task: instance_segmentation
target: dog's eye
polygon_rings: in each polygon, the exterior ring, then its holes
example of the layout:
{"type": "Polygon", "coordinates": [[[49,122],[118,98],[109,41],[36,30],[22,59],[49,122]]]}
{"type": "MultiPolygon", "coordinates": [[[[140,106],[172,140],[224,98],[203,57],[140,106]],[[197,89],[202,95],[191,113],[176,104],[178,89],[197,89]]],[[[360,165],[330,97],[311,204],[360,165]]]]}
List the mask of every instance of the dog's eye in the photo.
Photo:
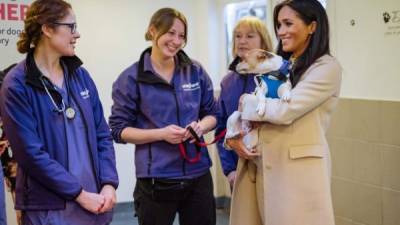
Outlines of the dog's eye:
{"type": "Polygon", "coordinates": [[[268,57],[264,54],[257,54],[257,59],[260,60],[264,60],[268,57]]]}

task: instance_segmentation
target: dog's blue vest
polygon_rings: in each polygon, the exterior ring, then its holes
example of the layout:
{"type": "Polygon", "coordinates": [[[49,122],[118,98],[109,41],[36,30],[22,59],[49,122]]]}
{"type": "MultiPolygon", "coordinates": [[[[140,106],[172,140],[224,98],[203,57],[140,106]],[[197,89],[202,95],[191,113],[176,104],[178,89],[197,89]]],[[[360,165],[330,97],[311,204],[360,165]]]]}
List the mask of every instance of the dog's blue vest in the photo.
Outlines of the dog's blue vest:
{"type": "Polygon", "coordinates": [[[283,64],[282,65],[278,71],[273,71],[266,74],[263,74],[261,78],[266,84],[268,88],[268,92],[267,92],[265,97],[274,98],[279,98],[278,94],[278,90],[279,86],[286,82],[286,81],[289,77],[289,72],[291,64],[288,60],[283,60],[283,64]],[[273,76],[277,78],[277,80],[269,78],[269,76],[273,76]]]}

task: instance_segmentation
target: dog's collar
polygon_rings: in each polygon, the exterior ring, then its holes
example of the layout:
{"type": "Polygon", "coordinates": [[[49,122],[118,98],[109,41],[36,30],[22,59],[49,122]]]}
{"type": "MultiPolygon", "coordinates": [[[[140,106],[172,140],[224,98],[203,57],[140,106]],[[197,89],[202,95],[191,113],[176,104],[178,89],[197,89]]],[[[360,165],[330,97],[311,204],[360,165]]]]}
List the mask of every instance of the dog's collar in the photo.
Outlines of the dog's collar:
{"type": "Polygon", "coordinates": [[[290,69],[291,65],[291,62],[287,60],[283,60],[283,62],[279,70],[281,73],[286,75],[289,74],[291,67],[290,69]]]}

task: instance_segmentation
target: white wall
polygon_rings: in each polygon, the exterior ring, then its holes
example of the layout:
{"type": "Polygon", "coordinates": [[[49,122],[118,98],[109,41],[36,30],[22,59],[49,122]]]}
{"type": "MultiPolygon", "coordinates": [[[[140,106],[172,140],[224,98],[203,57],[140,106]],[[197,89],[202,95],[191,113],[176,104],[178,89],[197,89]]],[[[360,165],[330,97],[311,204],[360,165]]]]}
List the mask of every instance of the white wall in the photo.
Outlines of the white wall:
{"type": "Polygon", "coordinates": [[[189,25],[189,29],[195,34],[189,37],[189,41],[193,46],[193,52],[192,56],[200,62],[204,66],[211,77],[214,87],[218,87],[220,75],[219,74],[219,67],[220,53],[218,49],[221,45],[219,41],[220,39],[220,31],[218,10],[216,6],[217,1],[213,0],[193,0],[191,4],[194,9],[191,14],[189,10],[188,12],[184,12],[187,17],[192,17],[194,22],[193,24],[189,25]]]}
{"type": "Polygon", "coordinates": [[[335,51],[344,69],[341,97],[400,101],[400,95],[399,87],[400,77],[400,69],[399,65],[400,55],[400,0],[383,0],[379,1],[373,0],[335,0],[331,4],[334,8],[331,15],[332,21],[335,29],[333,35],[335,46],[335,51]],[[390,22],[384,24],[383,15],[384,12],[389,12],[392,18],[390,22]],[[355,25],[351,26],[351,20],[355,20],[355,25]],[[397,32],[394,34],[389,34],[386,32],[397,32]]]}

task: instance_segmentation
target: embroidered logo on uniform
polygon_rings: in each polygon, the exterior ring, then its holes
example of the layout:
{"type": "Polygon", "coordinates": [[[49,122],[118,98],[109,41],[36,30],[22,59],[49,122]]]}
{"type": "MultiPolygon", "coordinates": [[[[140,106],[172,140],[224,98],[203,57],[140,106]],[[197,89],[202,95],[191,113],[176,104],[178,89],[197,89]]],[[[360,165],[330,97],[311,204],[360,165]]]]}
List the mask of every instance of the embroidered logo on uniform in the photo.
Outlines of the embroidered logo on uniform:
{"type": "Polygon", "coordinates": [[[85,90],[80,92],[81,97],[84,99],[86,99],[90,97],[89,92],[89,91],[90,90],[86,89],[85,90]]]}
{"type": "Polygon", "coordinates": [[[182,89],[185,91],[191,91],[196,90],[200,88],[200,86],[199,82],[195,82],[197,83],[192,83],[184,84],[182,85],[182,89]]]}

